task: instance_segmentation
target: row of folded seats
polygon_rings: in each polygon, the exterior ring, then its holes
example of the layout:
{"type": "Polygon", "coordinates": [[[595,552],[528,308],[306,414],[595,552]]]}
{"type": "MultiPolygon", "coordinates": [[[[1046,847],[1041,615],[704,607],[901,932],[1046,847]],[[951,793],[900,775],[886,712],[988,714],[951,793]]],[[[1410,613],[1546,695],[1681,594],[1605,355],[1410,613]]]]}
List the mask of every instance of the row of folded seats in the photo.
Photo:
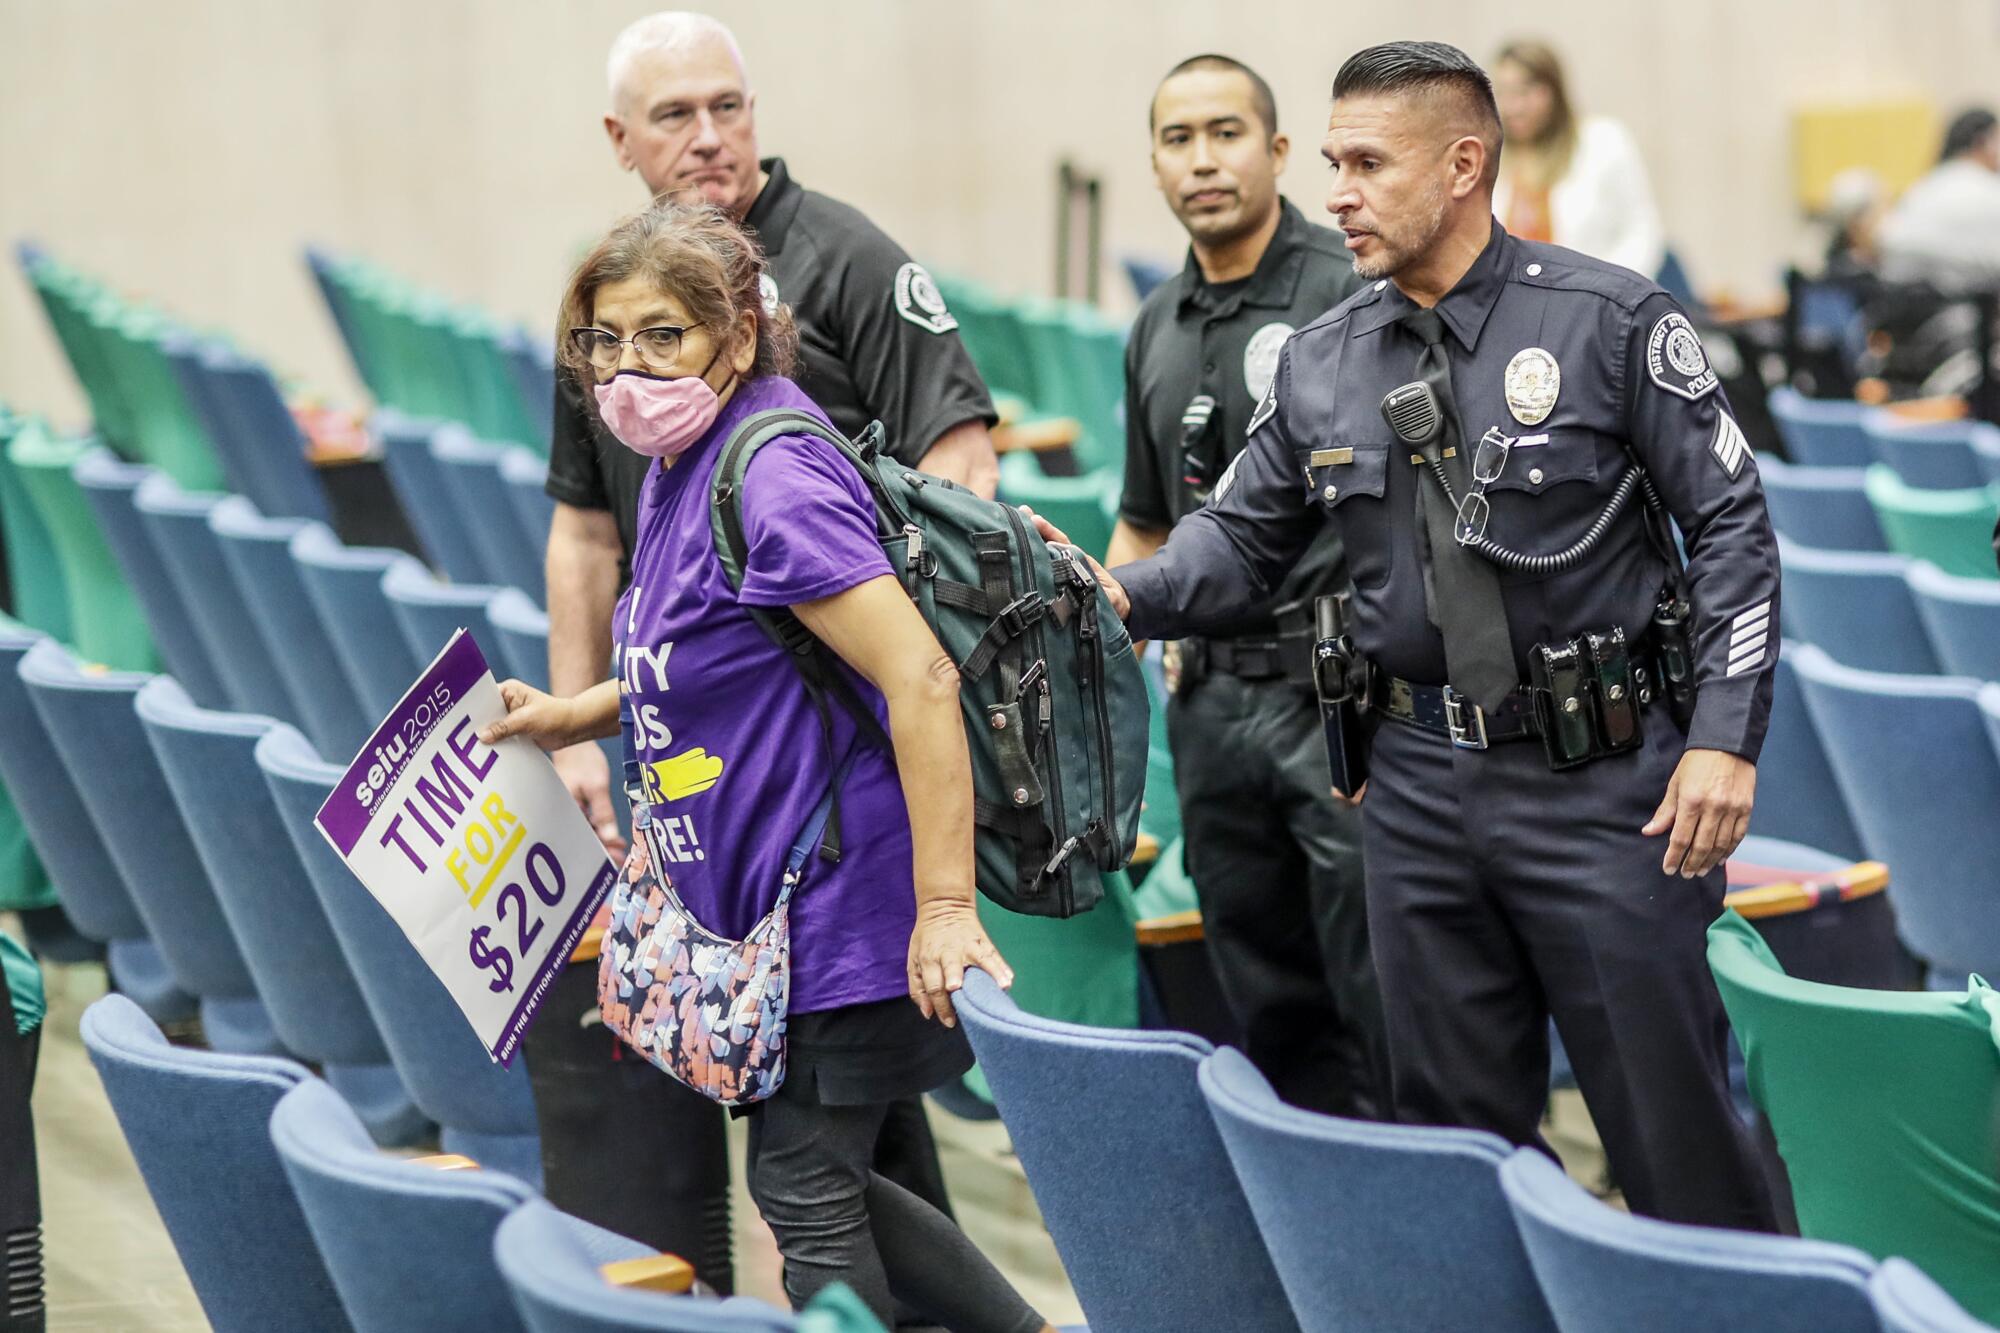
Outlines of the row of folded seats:
{"type": "Polygon", "coordinates": [[[704,1299],[687,1295],[697,1275],[682,1261],[566,1214],[541,1199],[532,1176],[460,1153],[422,1159],[386,1154],[350,1096],[288,1057],[206,1051],[171,1045],[137,1004],[116,993],[97,1001],[83,1014],[82,1033],[137,1162],[210,1323],[218,1330],[449,1330],[552,1333],[628,1329],[721,1333],[874,1333],[881,1326],[842,1290],[830,1293],[800,1318],[750,1298],[704,1299]]]}
{"type": "Polygon", "coordinates": [[[2000,575],[1992,542],[2000,495],[2000,427],[1969,421],[1915,422],[1859,403],[1808,399],[1781,387],[1768,400],[1792,462],[1762,455],[1757,462],[1780,548],[1782,644],[1752,832],[1894,867],[1896,928],[1939,990],[1962,989],[1968,974],[2000,968],[2000,821],[2000,650],[2000,575]]]}

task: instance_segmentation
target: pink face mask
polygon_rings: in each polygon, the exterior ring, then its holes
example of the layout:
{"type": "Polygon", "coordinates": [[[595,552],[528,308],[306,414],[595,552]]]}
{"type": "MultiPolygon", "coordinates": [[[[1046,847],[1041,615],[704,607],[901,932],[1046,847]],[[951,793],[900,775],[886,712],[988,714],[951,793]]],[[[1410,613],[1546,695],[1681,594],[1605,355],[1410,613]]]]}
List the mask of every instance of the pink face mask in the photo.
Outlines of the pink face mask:
{"type": "Polygon", "coordinates": [[[715,420],[722,406],[718,395],[699,374],[662,378],[636,371],[621,371],[610,382],[593,386],[602,419],[616,437],[635,453],[656,458],[676,458],[700,440],[715,420]]]}

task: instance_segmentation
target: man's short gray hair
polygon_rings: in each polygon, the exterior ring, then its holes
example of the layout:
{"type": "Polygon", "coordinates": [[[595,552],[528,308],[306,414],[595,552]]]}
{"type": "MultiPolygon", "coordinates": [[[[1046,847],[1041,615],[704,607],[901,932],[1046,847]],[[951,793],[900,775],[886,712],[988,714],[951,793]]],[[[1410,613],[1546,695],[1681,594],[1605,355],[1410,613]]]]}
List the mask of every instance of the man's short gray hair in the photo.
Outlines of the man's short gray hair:
{"type": "Polygon", "coordinates": [[[740,73],[745,69],[740,49],[732,30],[712,16],[689,11],[664,11],[638,19],[626,27],[612,43],[607,60],[607,81],[609,95],[615,110],[632,63],[638,56],[651,51],[684,50],[710,40],[720,41],[727,47],[740,73]]]}

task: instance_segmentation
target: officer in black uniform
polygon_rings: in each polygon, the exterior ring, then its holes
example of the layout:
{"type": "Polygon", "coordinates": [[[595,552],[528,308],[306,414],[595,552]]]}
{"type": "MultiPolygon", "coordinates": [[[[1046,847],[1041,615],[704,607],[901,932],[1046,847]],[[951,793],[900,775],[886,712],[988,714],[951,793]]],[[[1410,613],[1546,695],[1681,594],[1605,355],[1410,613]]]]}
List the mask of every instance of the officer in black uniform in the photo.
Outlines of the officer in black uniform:
{"type": "MultiPolygon", "coordinates": [[[[988,433],[993,406],[929,274],[857,210],[795,184],[781,159],[758,157],[752,93],[734,36],[708,15],[669,11],[635,21],[615,39],[608,62],[611,103],[604,124],[619,165],[638,174],[650,195],[698,196],[738,217],[756,233],[770,260],[766,302],[789,304],[801,337],[799,383],[850,434],[880,418],[896,457],[992,495],[998,467],[988,433]]],[[[579,1086],[602,1057],[577,1037],[573,1009],[546,1016],[529,1034],[527,1057],[542,1120],[549,1194],[569,1210],[632,1235],[648,1236],[698,1224],[707,1264],[727,1263],[728,1172],[720,1111],[626,1051],[579,1086]],[[627,1144],[615,1158],[577,1142],[592,1133],[627,1144]],[[634,1123],[650,1123],[658,1136],[637,1144],[629,1138],[634,1123]],[[620,1169],[607,1181],[602,1162],[620,1169]]],[[[559,383],[547,491],[557,502],[547,555],[552,689],[572,694],[609,676],[612,607],[628,580],[639,490],[650,462],[606,434],[567,379],[559,383]]],[[[913,1097],[891,1109],[875,1161],[880,1173],[950,1214],[950,1205],[923,1105],[913,1097]]],[[[556,765],[610,850],[622,854],[603,751],[591,743],[556,753],[556,765]]]]}
{"type": "MultiPolygon", "coordinates": [[[[1242,1046],[1287,1101],[1345,1115],[1373,1115],[1387,1108],[1380,1005],[1368,952],[1358,814],[1329,793],[1327,761],[1317,737],[1311,670],[1313,597],[1343,589],[1347,579],[1337,536],[1325,531],[1269,603],[1248,608],[1205,636],[1170,644],[1174,693],[1166,713],[1184,822],[1186,860],[1201,902],[1207,950],[1242,1046]]],[[[1283,341],[1359,285],[1339,234],[1310,223],[1277,193],[1289,146],[1277,129],[1271,90],[1254,71],[1225,55],[1198,55],[1180,63],[1162,80],[1151,111],[1156,183],[1192,239],[1185,270],[1152,293],[1137,317],[1127,351],[1127,461],[1120,517],[1107,559],[1115,564],[1153,554],[1179,520],[1206,500],[1220,473],[1243,448],[1246,425],[1269,385],[1283,341]]]]}
{"type": "Polygon", "coordinates": [[[1359,52],[1338,73],[1325,154],[1335,169],[1330,202],[1368,288],[1289,339],[1244,453],[1158,556],[1105,577],[1135,634],[1158,636],[1225,619],[1266,598],[1329,523],[1341,535],[1354,585],[1351,626],[1372,739],[1362,809],[1371,939],[1384,998],[1395,1110],[1402,1121],[1479,1127],[1536,1144],[1548,1073],[1547,1018],[1553,1013],[1618,1180],[1635,1211],[1676,1220],[1768,1230],[1772,1208],[1725,1083],[1725,1020],[1705,962],[1705,928],[1722,909],[1724,860],[1745,832],[1771,699],[1780,570],[1754,464],[1684,312],[1651,280],[1563,249],[1511,239],[1489,214],[1500,132],[1488,77],[1460,51],[1438,43],[1396,43],[1359,52]],[[1650,489],[1686,538],[1685,574],[1650,489]]]}

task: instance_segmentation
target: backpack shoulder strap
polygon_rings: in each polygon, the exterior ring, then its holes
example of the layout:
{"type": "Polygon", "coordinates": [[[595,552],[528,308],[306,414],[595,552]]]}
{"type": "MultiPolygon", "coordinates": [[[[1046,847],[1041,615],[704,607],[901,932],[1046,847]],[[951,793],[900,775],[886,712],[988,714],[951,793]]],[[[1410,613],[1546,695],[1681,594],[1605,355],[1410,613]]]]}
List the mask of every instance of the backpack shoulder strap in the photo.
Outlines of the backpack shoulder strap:
{"type": "MultiPolygon", "coordinates": [[[[808,435],[834,445],[866,479],[876,503],[878,530],[895,510],[869,463],[845,436],[810,414],[796,409],[775,409],[748,415],[733,431],[716,466],[711,490],[711,527],[717,556],[731,589],[740,592],[744,580],[747,549],[742,507],[742,483],[757,452],[774,440],[791,435],[808,435]]],[[[888,734],[823,644],[785,608],[745,607],[765,634],[786,651],[817,711],[830,762],[833,758],[832,699],[853,717],[862,737],[888,751],[893,748],[888,734]]],[[[837,773],[829,791],[830,814],[818,855],[835,863],[841,855],[840,777],[837,773]]]]}

